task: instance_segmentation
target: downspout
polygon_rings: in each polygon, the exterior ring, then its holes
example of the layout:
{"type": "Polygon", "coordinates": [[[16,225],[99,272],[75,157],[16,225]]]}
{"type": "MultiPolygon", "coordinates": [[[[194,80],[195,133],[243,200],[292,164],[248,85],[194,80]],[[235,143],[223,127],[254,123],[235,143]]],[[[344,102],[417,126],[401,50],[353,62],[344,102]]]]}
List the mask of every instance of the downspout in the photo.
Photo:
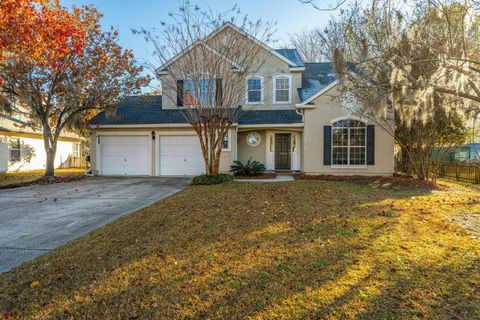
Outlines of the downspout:
{"type": "Polygon", "coordinates": [[[300,111],[300,109],[298,107],[296,107],[295,112],[302,117],[302,123],[304,123],[304,113],[303,109],[301,109],[303,111],[300,111]]]}

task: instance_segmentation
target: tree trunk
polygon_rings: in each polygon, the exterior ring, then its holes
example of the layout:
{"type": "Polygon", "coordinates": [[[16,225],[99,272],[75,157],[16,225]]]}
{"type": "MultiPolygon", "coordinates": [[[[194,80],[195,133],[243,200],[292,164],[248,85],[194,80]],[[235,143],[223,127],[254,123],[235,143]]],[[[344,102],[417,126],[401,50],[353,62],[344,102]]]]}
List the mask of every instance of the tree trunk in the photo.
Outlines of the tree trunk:
{"type": "Polygon", "coordinates": [[[50,177],[54,177],[54,170],[55,172],[54,162],[56,153],[57,143],[57,136],[52,137],[51,133],[51,129],[46,120],[43,126],[44,145],[46,154],[46,166],[44,176],[45,178],[50,177]]]}
{"type": "Polygon", "coordinates": [[[46,149],[46,167],[44,175],[44,177],[54,177],[54,169],[55,171],[54,163],[56,152],[56,146],[55,144],[54,148],[50,148],[46,149]]]}

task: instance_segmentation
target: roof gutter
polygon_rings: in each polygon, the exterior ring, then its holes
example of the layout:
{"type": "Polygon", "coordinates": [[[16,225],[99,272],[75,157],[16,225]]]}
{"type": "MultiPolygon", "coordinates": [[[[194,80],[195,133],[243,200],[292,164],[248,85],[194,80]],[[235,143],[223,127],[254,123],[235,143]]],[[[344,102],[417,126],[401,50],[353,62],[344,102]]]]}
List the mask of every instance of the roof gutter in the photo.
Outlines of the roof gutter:
{"type": "Polygon", "coordinates": [[[293,124],[255,124],[257,125],[252,124],[238,125],[239,130],[240,129],[247,128],[256,129],[261,128],[265,128],[265,129],[273,127],[278,128],[303,128],[305,124],[301,123],[295,123],[293,124]]]}
{"type": "Polygon", "coordinates": [[[298,72],[305,71],[305,67],[291,67],[288,69],[292,72],[298,72]]]}
{"type": "MultiPolygon", "coordinates": [[[[92,129],[113,128],[123,129],[132,128],[191,128],[192,126],[191,124],[187,123],[169,123],[165,124],[113,124],[105,125],[107,124],[99,125],[90,125],[88,126],[92,129]]],[[[236,126],[236,124],[232,124],[232,127],[236,126]]]]}

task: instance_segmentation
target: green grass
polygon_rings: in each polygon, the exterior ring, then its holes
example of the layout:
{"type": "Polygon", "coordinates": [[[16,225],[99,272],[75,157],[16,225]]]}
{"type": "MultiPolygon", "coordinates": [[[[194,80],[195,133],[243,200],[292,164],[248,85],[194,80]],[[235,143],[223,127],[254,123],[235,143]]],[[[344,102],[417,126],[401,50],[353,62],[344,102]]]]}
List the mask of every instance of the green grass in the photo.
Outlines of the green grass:
{"type": "MultiPolygon", "coordinates": [[[[44,173],[44,170],[32,170],[28,171],[11,172],[0,174],[0,187],[6,187],[10,185],[26,183],[32,182],[43,177],[44,173]]],[[[68,169],[55,169],[55,176],[62,177],[68,177],[72,176],[76,177],[79,176],[83,176],[86,170],[77,168],[72,168],[68,169]]]]}
{"type": "Polygon", "coordinates": [[[209,186],[193,186],[161,202],[112,223],[10,272],[0,276],[0,313],[12,312],[14,318],[25,319],[318,319],[480,319],[480,242],[465,230],[448,222],[449,213],[480,211],[480,191],[455,184],[447,191],[433,191],[390,188],[348,182],[296,181],[282,184],[229,184],[209,186]],[[38,281],[40,285],[30,288],[33,281],[38,281]]]}

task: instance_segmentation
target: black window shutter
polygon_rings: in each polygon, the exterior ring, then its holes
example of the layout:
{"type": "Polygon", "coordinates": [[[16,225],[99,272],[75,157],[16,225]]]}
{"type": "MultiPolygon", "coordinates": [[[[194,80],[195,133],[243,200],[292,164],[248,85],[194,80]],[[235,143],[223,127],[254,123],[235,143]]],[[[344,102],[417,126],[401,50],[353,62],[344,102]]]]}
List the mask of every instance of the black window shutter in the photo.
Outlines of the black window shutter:
{"type": "Polygon", "coordinates": [[[371,125],[368,125],[367,128],[367,165],[374,165],[375,163],[375,126],[371,125]]]}
{"type": "Polygon", "coordinates": [[[177,80],[177,106],[183,106],[183,91],[184,81],[182,80],[177,80]]]}
{"type": "Polygon", "coordinates": [[[216,100],[215,102],[217,106],[221,106],[223,102],[223,94],[222,79],[216,79],[216,93],[215,98],[216,96],[216,100]]]}
{"type": "Polygon", "coordinates": [[[330,126],[324,126],[324,147],[323,151],[324,155],[324,165],[331,165],[331,150],[332,146],[331,142],[332,136],[332,127],[330,126]]]}

